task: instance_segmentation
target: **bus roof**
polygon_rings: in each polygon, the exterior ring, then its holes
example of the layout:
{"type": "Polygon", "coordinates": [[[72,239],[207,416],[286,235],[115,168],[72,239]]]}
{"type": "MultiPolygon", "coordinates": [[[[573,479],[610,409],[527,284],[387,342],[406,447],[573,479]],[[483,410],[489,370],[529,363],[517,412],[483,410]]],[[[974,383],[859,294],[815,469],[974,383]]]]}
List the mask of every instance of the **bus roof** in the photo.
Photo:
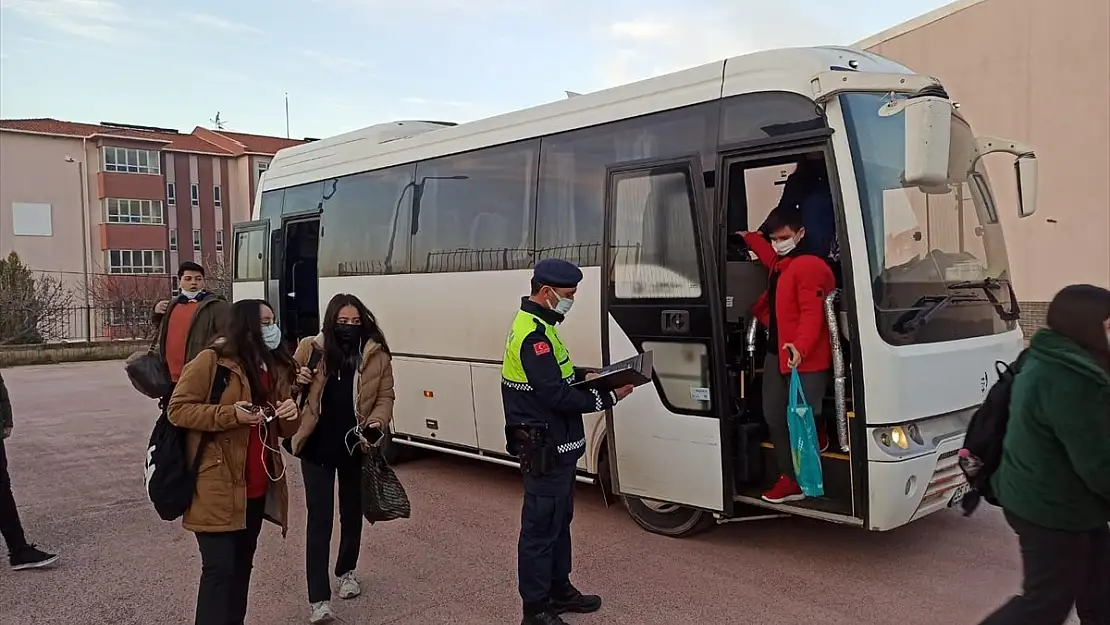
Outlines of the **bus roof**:
{"type": "Polygon", "coordinates": [[[736,57],[644,80],[459,125],[448,125],[442,122],[402,121],[377,125],[278,151],[262,180],[262,192],[413,162],[616,121],[744,93],[763,91],[789,91],[812,97],[811,78],[816,74],[856,62],[858,71],[912,74],[906,67],[872,53],[838,47],[816,47],[773,50],[736,57]]]}

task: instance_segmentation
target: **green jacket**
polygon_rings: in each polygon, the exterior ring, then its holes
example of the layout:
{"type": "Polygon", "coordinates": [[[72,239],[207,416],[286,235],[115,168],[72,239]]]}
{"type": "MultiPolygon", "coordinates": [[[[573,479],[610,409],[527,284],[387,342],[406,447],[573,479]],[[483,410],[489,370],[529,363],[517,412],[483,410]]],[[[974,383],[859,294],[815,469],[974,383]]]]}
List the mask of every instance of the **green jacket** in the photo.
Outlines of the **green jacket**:
{"type": "Polygon", "coordinates": [[[1110,375],[1078,344],[1052,331],[1042,330],[1034,335],[1014,382],[1010,407],[1011,413],[1004,442],[1002,463],[992,479],[992,485],[1003,508],[1023,519],[1046,528],[1071,531],[1083,531],[1105,527],[1110,520],[1110,375]]]}
{"type": "Polygon", "coordinates": [[[13,427],[14,424],[12,411],[9,396],[1,373],[0,376],[0,429],[13,427]]]}

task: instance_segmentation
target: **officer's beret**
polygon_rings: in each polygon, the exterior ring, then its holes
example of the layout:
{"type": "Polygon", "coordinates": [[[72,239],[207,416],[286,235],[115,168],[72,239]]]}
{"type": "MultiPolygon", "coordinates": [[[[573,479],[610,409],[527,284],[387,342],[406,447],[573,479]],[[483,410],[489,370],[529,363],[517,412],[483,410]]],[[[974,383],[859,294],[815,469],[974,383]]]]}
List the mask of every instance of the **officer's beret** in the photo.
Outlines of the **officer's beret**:
{"type": "Polygon", "coordinates": [[[569,288],[576,287],[583,278],[583,273],[575,264],[561,259],[549,258],[536,263],[533,274],[533,281],[539,284],[559,288],[569,288]]]}

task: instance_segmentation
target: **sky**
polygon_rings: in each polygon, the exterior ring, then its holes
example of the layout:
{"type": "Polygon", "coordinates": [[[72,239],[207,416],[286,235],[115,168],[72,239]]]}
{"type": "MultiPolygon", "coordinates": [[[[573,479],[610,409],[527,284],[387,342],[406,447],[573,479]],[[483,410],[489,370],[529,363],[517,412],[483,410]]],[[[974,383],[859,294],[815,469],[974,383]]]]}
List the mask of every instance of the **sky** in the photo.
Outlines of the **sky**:
{"type": "Polygon", "coordinates": [[[0,0],[0,118],[48,117],[85,122],[111,121],[190,130],[197,125],[212,127],[217,111],[227,130],[285,136],[285,93],[289,101],[291,137],[325,137],[391,120],[422,119],[463,122],[561,99],[565,91],[588,92],[752,51],[796,45],[849,44],[945,4],[943,0],[470,0],[0,0]]]}

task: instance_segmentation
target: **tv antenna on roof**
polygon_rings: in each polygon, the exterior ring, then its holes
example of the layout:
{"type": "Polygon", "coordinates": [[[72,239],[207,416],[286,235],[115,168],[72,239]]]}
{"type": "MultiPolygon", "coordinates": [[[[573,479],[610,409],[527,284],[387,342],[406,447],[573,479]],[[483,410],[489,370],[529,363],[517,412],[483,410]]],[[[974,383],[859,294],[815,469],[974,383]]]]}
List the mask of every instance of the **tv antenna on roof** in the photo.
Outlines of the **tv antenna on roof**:
{"type": "Polygon", "coordinates": [[[218,110],[214,118],[210,119],[210,122],[212,122],[217,130],[223,130],[226,122],[225,120],[221,119],[220,113],[218,110]]]}

